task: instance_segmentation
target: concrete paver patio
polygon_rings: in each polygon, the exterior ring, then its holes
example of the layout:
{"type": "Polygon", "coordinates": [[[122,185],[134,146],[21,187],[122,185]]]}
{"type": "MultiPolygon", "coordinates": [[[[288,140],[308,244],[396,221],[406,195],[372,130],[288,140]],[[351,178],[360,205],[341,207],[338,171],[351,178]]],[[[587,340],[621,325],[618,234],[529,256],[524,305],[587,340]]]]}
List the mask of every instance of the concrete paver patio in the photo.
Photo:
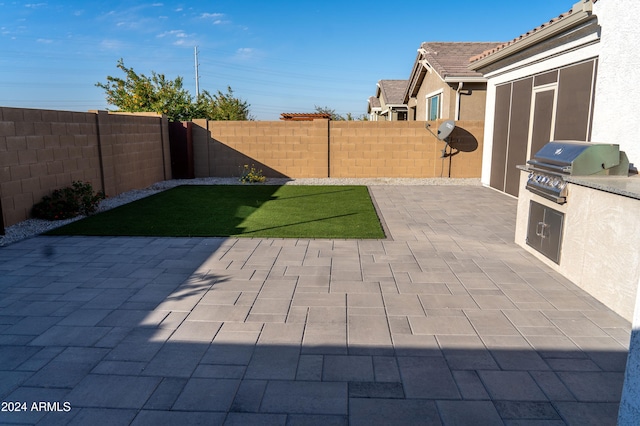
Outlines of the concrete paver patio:
{"type": "Polygon", "coordinates": [[[390,236],[385,240],[313,240],[275,239],[35,237],[0,249],[0,384],[2,424],[178,424],[373,425],[377,424],[480,425],[560,424],[615,425],[631,325],[513,243],[516,200],[489,189],[475,186],[371,186],[390,236]]]}

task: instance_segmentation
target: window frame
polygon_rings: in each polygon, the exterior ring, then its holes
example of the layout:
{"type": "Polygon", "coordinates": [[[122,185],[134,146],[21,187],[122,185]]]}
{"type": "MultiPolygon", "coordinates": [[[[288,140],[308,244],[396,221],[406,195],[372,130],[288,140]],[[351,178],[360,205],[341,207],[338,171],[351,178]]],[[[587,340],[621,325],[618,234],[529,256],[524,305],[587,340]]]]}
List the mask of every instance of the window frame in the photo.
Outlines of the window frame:
{"type": "Polygon", "coordinates": [[[443,90],[440,90],[430,93],[425,96],[426,100],[426,106],[425,117],[426,121],[433,121],[442,118],[442,106],[443,102],[442,100],[443,94],[443,90]],[[432,103],[434,100],[437,102],[435,114],[435,118],[432,118],[433,114],[432,115],[433,107],[432,103]]]}

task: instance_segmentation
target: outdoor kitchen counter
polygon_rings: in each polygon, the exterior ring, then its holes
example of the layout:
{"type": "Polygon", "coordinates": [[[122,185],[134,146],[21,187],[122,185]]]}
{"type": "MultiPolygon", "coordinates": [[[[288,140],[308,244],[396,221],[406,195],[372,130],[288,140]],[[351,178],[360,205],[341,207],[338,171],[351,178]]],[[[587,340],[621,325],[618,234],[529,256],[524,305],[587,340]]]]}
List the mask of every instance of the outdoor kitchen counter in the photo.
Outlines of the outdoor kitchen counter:
{"type": "Polygon", "coordinates": [[[640,200],[640,175],[633,175],[628,177],[622,176],[566,176],[565,181],[578,185],[619,195],[634,198],[640,200]]]}
{"type": "MultiPolygon", "coordinates": [[[[518,201],[515,242],[533,255],[590,294],[628,321],[632,321],[634,313],[636,296],[640,279],[640,250],[635,239],[629,236],[640,235],[640,216],[635,214],[640,207],[640,176],[625,177],[605,176],[564,176],[569,185],[566,203],[558,204],[526,189],[529,171],[522,167],[518,201]],[[531,207],[534,202],[545,207],[550,213],[563,215],[561,230],[560,255],[557,263],[544,255],[527,243],[531,222],[530,217],[531,207]]],[[[533,225],[539,224],[535,220],[546,220],[534,218],[533,225]]]]}

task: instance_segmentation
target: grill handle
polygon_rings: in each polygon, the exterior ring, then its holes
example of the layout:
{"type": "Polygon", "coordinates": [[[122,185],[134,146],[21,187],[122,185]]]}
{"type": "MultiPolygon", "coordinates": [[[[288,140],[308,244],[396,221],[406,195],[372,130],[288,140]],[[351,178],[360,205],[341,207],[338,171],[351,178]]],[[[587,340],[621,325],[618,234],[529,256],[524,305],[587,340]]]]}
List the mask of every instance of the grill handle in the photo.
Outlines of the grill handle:
{"type": "Polygon", "coordinates": [[[526,162],[528,164],[541,167],[542,168],[537,170],[550,170],[560,174],[570,174],[572,169],[572,165],[557,165],[548,163],[544,163],[533,159],[526,162]]]}

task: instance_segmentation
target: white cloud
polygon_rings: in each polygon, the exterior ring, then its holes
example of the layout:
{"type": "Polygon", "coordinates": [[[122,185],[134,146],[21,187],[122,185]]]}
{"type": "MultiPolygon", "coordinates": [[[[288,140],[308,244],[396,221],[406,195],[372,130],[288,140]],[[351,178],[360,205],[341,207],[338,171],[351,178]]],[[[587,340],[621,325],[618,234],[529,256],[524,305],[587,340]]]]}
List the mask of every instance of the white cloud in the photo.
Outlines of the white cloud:
{"type": "Polygon", "coordinates": [[[171,44],[177,46],[183,46],[187,45],[191,46],[195,44],[193,40],[194,35],[186,33],[182,30],[171,30],[159,34],[155,37],[160,38],[166,38],[170,40],[173,39],[171,44]]]}
{"type": "Polygon", "coordinates": [[[16,38],[16,36],[12,34],[14,33],[6,27],[0,27],[0,35],[9,37],[10,39],[15,40],[16,38]]]}
{"type": "Polygon", "coordinates": [[[116,27],[137,31],[150,32],[154,30],[151,28],[158,27],[158,22],[165,20],[163,19],[144,15],[144,11],[150,7],[163,5],[160,3],[156,3],[154,4],[145,4],[122,9],[112,10],[102,15],[100,18],[110,20],[116,27]]]}
{"type": "Polygon", "coordinates": [[[239,61],[254,60],[264,55],[255,48],[246,47],[237,49],[234,55],[233,59],[239,61]]]}
{"type": "Polygon", "coordinates": [[[37,41],[38,43],[49,44],[53,43],[53,40],[49,39],[38,38],[37,41]]]}
{"type": "Polygon", "coordinates": [[[174,36],[180,38],[184,38],[188,37],[186,33],[182,30],[172,30],[159,34],[155,37],[160,38],[161,38],[169,36],[174,36]]]}
{"type": "Polygon", "coordinates": [[[225,18],[225,14],[221,13],[202,13],[200,16],[201,19],[204,19],[211,20],[214,25],[226,25],[231,24],[231,21],[227,19],[222,19],[225,18]]]}
{"type": "Polygon", "coordinates": [[[221,13],[202,13],[200,16],[201,18],[206,19],[219,19],[225,16],[221,13]]]}

